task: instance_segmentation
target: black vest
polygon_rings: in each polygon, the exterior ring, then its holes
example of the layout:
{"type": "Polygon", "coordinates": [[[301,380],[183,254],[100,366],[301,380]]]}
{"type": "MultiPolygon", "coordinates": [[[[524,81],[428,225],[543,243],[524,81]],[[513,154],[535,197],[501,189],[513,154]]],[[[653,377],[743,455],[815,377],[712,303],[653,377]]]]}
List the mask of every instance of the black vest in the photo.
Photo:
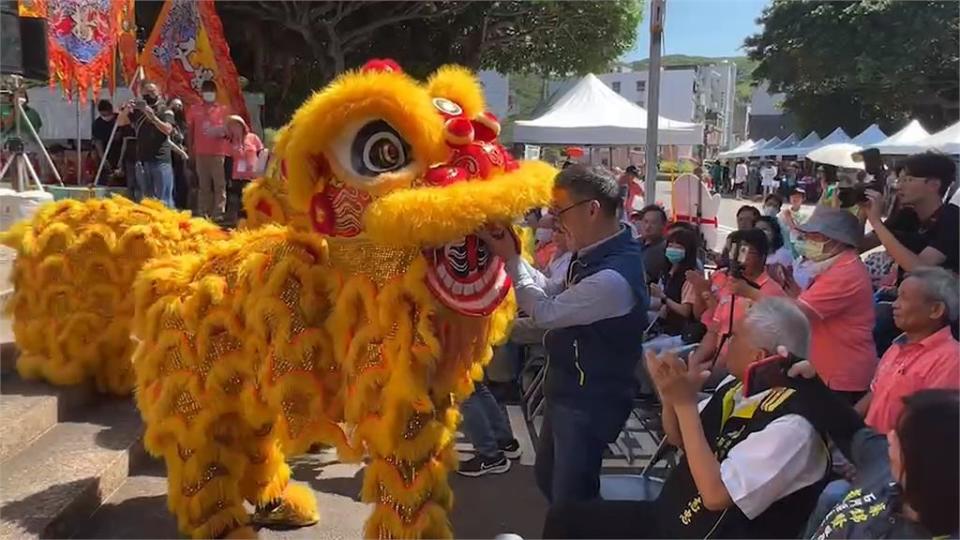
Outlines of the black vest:
{"type": "MultiPolygon", "coordinates": [[[[725,510],[717,512],[708,510],[704,507],[685,456],[669,477],[656,503],[661,514],[660,525],[666,538],[797,538],[826,484],[828,468],[820,481],[799,490],[773,503],[759,516],[750,521],[734,504],[725,510]]],[[[700,414],[706,438],[719,461],[723,461],[733,446],[744,440],[752,433],[760,431],[776,419],[789,414],[796,414],[810,418],[793,388],[774,389],[758,403],[753,412],[748,409],[733,417],[733,394],[741,390],[742,382],[732,381],[718,389],[716,395],[700,414]]]]}
{"type": "Polygon", "coordinates": [[[638,242],[633,239],[629,229],[625,228],[620,233],[571,261],[567,277],[568,287],[576,287],[579,281],[602,270],[611,269],[620,274],[629,284],[636,298],[633,310],[625,315],[601,320],[586,325],[549,330],[544,338],[549,360],[544,387],[544,396],[553,401],[579,407],[612,402],[629,405],[635,395],[636,383],[634,372],[636,364],[642,357],[642,333],[646,325],[649,296],[645,279],[642,251],[638,242]]]}

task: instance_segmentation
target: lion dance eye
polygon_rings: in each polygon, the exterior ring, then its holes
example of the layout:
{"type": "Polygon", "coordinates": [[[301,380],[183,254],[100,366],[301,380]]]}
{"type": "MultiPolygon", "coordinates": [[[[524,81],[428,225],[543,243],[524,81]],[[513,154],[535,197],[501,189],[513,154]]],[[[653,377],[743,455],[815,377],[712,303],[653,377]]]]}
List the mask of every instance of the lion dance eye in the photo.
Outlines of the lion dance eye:
{"type": "Polygon", "coordinates": [[[401,169],[409,164],[411,160],[410,149],[399,133],[383,120],[377,120],[366,124],[357,133],[351,146],[351,159],[354,170],[357,174],[364,176],[373,176],[401,169]]]}

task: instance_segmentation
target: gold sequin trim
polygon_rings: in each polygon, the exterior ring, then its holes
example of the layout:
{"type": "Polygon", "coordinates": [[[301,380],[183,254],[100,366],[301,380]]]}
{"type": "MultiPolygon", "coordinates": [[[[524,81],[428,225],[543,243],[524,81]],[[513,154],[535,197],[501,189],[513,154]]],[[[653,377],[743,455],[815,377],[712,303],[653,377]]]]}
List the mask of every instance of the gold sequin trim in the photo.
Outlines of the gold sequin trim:
{"type": "Polygon", "coordinates": [[[191,497],[195,495],[205,487],[209,483],[216,478],[229,475],[229,472],[225,466],[219,463],[212,463],[207,466],[200,480],[194,483],[183,485],[181,490],[182,496],[191,497]]]}

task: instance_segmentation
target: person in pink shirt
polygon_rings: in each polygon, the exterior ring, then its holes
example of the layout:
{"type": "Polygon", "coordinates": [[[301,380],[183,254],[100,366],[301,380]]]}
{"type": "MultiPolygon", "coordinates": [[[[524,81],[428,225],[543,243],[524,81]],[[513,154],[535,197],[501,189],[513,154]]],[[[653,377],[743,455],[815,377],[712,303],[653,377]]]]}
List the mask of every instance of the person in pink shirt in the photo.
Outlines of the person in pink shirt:
{"type": "MultiPolygon", "coordinates": [[[[786,296],[780,285],[766,273],[767,237],[758,228],[732,232],[729,238],[730,244],[738,246],[737,259],[744,279],[733,277],[727,272],[715,272],[707,283],[698,271],[688,271],[685,276],[697,292],[697,301],[694,307],[694,313],[706,327],[707,331],[696,351],[690,356],[690,363],[708,362],[726,347],[726,336],[730,335],[732,324],[743,318],[752,305],[764,297],[773,296],[786,296]],[[746,281],[752,281],[756,288],[746,281]]],[[[717,369],[721,370],[725,366],[717,365],[717,369]]]]}
{"type": "Polygon", "coordinates": [[[197,201],[199,214],[217,220],[222,219],[225,211],[226,198],[225,157],[230,153],[226,127],[226,120],[230,113],[227,107],[216,102],[217,88],[213,80],[206,80],[201,87],[202,103],[191,107],[188,114],[190,153],[194,158],[198,185],[197,201]]]}
{"type": "Polygon", "coordinates": [[[877,364],[877,354],[872,335],[875,319],[872,285],[869,271],[859,257],[858,249],[864,230],[856,216],[846,209],[819,205],[806,222],[797,228],[801,235],[798,247],[812,276],[811,284],[802,292],[791,275],[784,275],[786,292],[797,299],[799,304],[811,321],[812,339],[809,359],[824,382],[829,388],[854,404],[867,392],[877,364]]]}
{"type": "Polygon", "coordinates": [[[261,175],[263,171],[259,170],[260,155],[264,150],[264,146],[259,138],[255,133],[251,132],[243,118],[237,115],[227,117],[227,125],[232,161],[232,170],[228,189],[227,218],[231,223],[235,222],[242,212],[242,191],[249,182],[261,175]]]}
{"type": "Polygon", "coordinates": [[[897,421],[904,407],[904,398],[919,390],[935,388],[960,389],[960,344],[951,334],[950,321],[957,319],[959,290],[957,276],[940,267],[920,267],[910,274],[900,285],[897,298],[893,305],[893,315],[896,326],[904,332],[885,353],[879,364],[868,394],[856,406],[861,413],[866,412],[866,424],[878,432],[884,434],[896,428],[897,421]]]}

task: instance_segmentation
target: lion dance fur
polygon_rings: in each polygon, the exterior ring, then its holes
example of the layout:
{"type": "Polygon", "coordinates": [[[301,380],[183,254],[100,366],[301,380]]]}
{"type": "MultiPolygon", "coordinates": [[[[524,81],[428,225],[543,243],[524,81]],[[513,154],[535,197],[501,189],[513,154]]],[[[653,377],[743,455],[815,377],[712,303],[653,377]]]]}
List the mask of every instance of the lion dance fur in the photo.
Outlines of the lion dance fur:
{"type": "Polygon", "coordinates": [[[135,387],[135,398],[146,425],[146,450],[166,461],[169,506],[184,534],[216,538],[251,524],[244,501],[267,513],[281,510],[303,525],[317,520],[316,500],[304,487],[292,484],[286,459],[320,443],[334,446],[344,461],[367,460],[361,498],[374,505],[363,532],[370,538],[451,538],[448,514],[454,501],[446,477],[457,464],[454,442],[459,407],[492,355],[492,346],[505,338],[516,307],[503,265],[473,233],[487,225],[508,223],[528,210],[548,204],[554,170],[541,162],[515,162],[497,142],[499,122],[485,110],[482,91],[473,74],[459,67],[442,67],[425,84],[408,77],[393,61],[372,61],[360,71],[346,73],[308,100],[279,135],[269,171],[245,190],[246,227],[231,233],[150,202],[138,205],[122,200],[54,203],[5,235],[4,242],[18,249],[11,306],[17,342],[23,351],[18,368],[26,376],[41,376],[56,384],[72,384],[93,377],[105,391],[122,394],[135,387]]]}

